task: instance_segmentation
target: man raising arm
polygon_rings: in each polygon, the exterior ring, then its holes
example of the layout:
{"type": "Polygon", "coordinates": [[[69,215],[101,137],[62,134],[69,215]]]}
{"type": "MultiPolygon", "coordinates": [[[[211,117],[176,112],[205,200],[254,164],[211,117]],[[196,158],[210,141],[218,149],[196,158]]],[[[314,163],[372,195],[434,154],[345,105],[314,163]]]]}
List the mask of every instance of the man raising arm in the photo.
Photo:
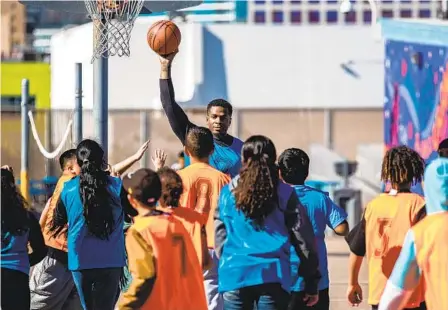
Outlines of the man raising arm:
{"type": "MultiPolygon", "coordinates": [[[[233,177],[237,175],[241,166],[240,154],[243,142],[227,133],[231,123],[233,109],[231,104],[223,99],[213,99],[207,106],[206,120],[207,126],[213,134],[214,140],[214,151],[209,159],[209,164],[218,170],[233,177]]],[[[174,53],[160,58],[161,67],[160,80],[161,102],[171,127],[173,131],[184,146],[186,135],[190,128],[198,126],[189,121],[187,116],[180,106],[176,103],[174,89],[171,77],[171,65],[176,53],[174,53]]],[[[189,165],[189,157],[185,157],[185,166],[189,165]]]]}

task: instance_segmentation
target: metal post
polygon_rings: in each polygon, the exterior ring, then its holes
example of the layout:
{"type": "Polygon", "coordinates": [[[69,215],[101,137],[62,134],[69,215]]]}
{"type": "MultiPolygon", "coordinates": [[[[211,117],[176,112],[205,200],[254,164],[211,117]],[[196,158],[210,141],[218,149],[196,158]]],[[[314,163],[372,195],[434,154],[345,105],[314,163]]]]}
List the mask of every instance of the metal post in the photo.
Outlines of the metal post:
{"type": "MultiPolygon", "coordinates": [[[[93,93],[94,97],[93,106],[93,112],[95,127],[94,135],[104,150],[104,155],[106,162],[108,159],[108,51],[104,51],[100,58],[95,60],[93,64],[93,93]]],[[[100,32],[100,39],[103,39],[107,41],[107,27],[105,27],[106,21],[103,19],[98,25],[98,32],[100,32]]]]}
{"type": "Polygon", "coordinates": [[[83,93],[82,86],[82,63],[76,63],[75,66],[76,73],[75,84],[75,102],[74,125],[74,140],[77,146],[82,140],[83,136],[83,117],[82,112],[83,114],[82,107],[83,93]]]}
{"type": "MultiPolygon", "coordinates": [[[[140,112],[140,145],[142,145],[148,140],[149,136],[149,119],[148,114],[146,110],[144,110],[140,112]]],[[[141,168],[147,168],[148,166],[148,151],[144,153],[143,157],[140,162],[141,168]]]]}
{"type": "MultiPolygon", "coordinates": [[[[46,123],[45,133],[46,137],[45,138],[45,147],[48,151],[52,149],[52,115],[51,117],[52,112],[50,108],[45,111],[45,125],[46,123]]],[[[48,158],[46,158],[46,176],[53,176],[53,169],[52,160],[48,158]]]]}
{"type": "Polygon", "coordinates": [[[23,79],[21,86],[21,129],[22,127],[21,136],[21,171],[20,176],[21,182],[20,184],[21,192],[25,199],[29,202],[29,177],[28,173],[29,165],[29,124],[28,115],[29,89],[29,79],[23,79]]]}
{"type": "Polygon", "coordinates": [[[332,134],[333,122],[333,113],[331,109],[330,108],[326,108],[325,110],[324,108],[324,139],[325,147],[328,149],[332,150],[333,148],[333,138],[332,134]]]}
{"type": "Polygon", "coordinates": [[[240,138],[241,132],[241,113],[240,109],[234,109],[232,117],[232,135],[235,137],[240,138]]]}

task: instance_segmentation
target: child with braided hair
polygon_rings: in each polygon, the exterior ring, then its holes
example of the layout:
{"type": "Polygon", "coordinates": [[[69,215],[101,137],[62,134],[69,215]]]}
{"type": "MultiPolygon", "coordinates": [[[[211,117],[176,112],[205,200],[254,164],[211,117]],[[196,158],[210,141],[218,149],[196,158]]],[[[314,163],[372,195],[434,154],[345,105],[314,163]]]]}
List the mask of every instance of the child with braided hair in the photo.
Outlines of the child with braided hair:
{"type": "Polygon", "coordinates": [[[290,268],[290,249],[292,244],[302,263],[301,272],[305,279],[305,291],[304,298],[308,300],[308,305],[312,306],[318,301],[317,286],[320,276],[312,226],[292,187],[279,180],[279,173],[276,164],[276,150],[272,141],[265,136],[257,135],[246,140],[241,151],[242,167],[239,175],[221,190],[218,206],[215,212],[215,249],[220,259],[218,273],[219,288],[224,300],[224,309],[253,309],[286,310],[288,306],[291,283],[290,268]]]}
{"type": "MultiPolygon", "coordinates": [[[[364,256],[368,259],[369,271],[369,295],[368,302],[373,309],[377,309],[382,294],[400,252],[406,233],[420,218],[424,216],[425,202],[423,197],[410,191],[412,185],[422,181],[424,172],[425,163],[417,152],[405,146],[400,146],[388,150],[383,159],[381,177],[382,181],[391,183],[391,190],[387,193],[382,193],[374,199],[366,206],[362,220],[349,234],[346,238],[351,251],[349,262],[349,283],[347,293],[347,297],[350,304],[357,305],[362,302],[362,290],[358,282],[358,275],[364,256]]],[[[418,285],[406,305],[406,309],[425,309],[422,285],[418,285]]]]}

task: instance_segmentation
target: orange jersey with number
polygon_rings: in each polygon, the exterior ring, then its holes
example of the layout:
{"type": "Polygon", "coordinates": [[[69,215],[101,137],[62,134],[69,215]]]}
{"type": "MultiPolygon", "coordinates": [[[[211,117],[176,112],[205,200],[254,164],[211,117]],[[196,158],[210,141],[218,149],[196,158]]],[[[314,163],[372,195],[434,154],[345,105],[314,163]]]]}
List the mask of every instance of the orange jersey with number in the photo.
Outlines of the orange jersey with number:
{"type": "MultiPolygon", "coordinates": [[[[155,269],[155,281],[152,289],[146,301],[139,309],[144,310],[160,309],[169,310],[189,309],[206,310],[207,306],[203,282],[203,272],[200,264],[190,236],[182,223],[171,214],[163,213],[160,215],[156,215],[137,217],[131,229],[135,230],[152,249],[155,269]]],[[[134,257],[133,247],[128,247],[127,241],[127,248],[129,255],[129,263],[134,282],[139,280],[138,272],[139,268],[143,268],[142,263],[138,260],[142,256],[134,257]]],[[[145,298],[137,294],[134,298],[145,298]]],[[[136,285],[131,284],[131,289],[136,285]]]]}
{"type": "MultiPolygon", "coordinates": [[[[410,228],[419,211],[424,207],[425,202],[423,197],[417,194],[411,193],[399,193],[395,195],[381,194],[370,202],[366,207],[364,216],[366,223],[366,257],[368,262],[369,276],[369,294],[368,303],[372,305],[378,305],[384,289],[400,253],[403,242],[407,232],[410,228]]],[[[417,308],[424,299],[421,285],[419,285],[414,292],[405,308],[417,308]]]]}
{"type": "Polygon", "coordinates": [[[46,245],[53,248],[67,252],[67,239],[65,235],[65,230],[59,234],[56,238],[52,237],[49,229],[51,224],[53,220],[54,212],[65,183],[74,177],[71,175],[62,175],[59,179],[57,183],[51,199],[44,226],[42,230],[45,242],[46,245]]]}
{"type": "Polygon", "coordinates": [[[173,214],[177,219],[183,223],[193,242],[194,247],[198,256],[199,261],[204,271],[205,270],[209,269],[211,265],[211,258],[209,252],[208,252],[205,227],[201,223],[202,215],[192,209],[179,207],[175,208],[168,208],[158,207],[156,208],[165,212],[173,214]]]}
{"type": "Polygon", "coordinates": [[[425,299],[428,309],[448,309],[448,218],[448,212],[429,215],[419,223],[412,228],[414,236],[417,262],[422,273],[425,283],[425,299]]]}
{"type": "Polygon", "coordinates": [[[202,214],[202,224],[206,225],[207,243],[209,248],[214,248],[214,222],[213,217],[218,201],[220,192],[223,186],[230,182],[230,177],[214,168],[208,164],[204,163],[194,163],[181,170],[178,172],[182,179],[184,190],[181,199],[181,205],[191,209],[193,209],[202,214]]]}

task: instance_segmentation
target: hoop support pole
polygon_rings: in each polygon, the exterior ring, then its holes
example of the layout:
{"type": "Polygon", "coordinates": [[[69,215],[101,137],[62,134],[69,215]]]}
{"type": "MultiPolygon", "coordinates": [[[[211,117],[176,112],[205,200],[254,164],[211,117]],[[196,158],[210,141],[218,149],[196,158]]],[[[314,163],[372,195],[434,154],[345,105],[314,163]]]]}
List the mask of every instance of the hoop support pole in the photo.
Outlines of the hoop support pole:
{"type": "Polygon", "coordinates": [[[74,142],[78,145],[82,141],[83,133],[83,117],[82,112],[83,114],[82,107],[83,94],[82,85],[82,63],[76,63],[75,66],[76,73],[75,82],[75,102],[74,125],[74,142]]]}
{"type": "Polygon", "coordinates": [[[22,127],[21,136],[21,163],[20,182],[20,186],[21,192],[26,201],[30,202],[29,197],[29,177],[28,173],[29,167],[29,126],[28,115],[29,89],[29,79],[23,79],[21,85],[21,129],[22,127]]]}
{"type": "MultiPolygon", "coordinates": [[[[99,141],[97,141],[102,147],[104,151],[104,159],[108,162],[108,51],[106,50],[99,58],[94,60],[93,65],[93,93],[94,97],[93,106],[93,112],[95,127],[95,138],[99,141]]],[[[106,20],[102,19],[97,30],[103,39],[107,41],[107,26],[105,28],[106,20]]]]}

